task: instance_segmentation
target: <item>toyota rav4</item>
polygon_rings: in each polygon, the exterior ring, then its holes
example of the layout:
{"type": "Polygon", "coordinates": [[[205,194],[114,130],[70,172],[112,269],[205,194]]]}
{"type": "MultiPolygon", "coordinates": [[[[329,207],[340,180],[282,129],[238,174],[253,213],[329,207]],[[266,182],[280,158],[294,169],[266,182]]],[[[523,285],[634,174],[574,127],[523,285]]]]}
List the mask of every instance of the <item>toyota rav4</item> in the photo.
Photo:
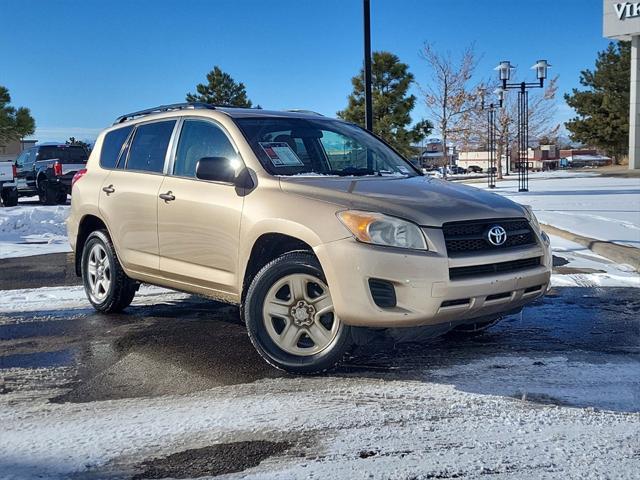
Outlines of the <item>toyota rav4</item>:
{"type": "Polygon", "coordinates": [[[283,112],[217,107],[201,104],[174,104],[124,115],[99,136],[86,167],[75,175],[68,232],[88,299],[98,312],[119,312],[130,304],[141,282],[155,284],[239,305],[250,339],[261,356],[273,366],[295,373],[316,373],[331,368],[343,358],[363,329],[392,329],[420,326],[442,332],[454,329],[475,332],[544,295],[550,283],[551,258],[548,238],[541,230],[532,211],[497,194],[424,176],[385,142],[356,125],[304,111],[283,112]]]}

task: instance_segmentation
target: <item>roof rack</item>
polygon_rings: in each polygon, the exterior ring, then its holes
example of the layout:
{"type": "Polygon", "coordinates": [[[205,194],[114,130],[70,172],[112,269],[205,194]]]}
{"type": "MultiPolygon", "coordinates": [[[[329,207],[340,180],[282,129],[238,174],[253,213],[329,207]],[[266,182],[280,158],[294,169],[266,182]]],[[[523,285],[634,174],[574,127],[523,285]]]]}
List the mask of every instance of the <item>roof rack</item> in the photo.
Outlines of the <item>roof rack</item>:
{"type": "Polygon", "coordinates": [[[116,119],[113,125],[119,124],[131,119],[155,113],[158,113],[176,110],[193,109],[208,109],[215,110],[216,106],[200,102],[190,102],[186,103],[179,103],[163,105],[122,115],[116,119]]]}
{"type": "Polygon", "coordinates": [[[319,116],[325,116],[317,112],[311,110],[301,109],[288,109],[287,112],[298,113],[311,114],[319,116]]]}

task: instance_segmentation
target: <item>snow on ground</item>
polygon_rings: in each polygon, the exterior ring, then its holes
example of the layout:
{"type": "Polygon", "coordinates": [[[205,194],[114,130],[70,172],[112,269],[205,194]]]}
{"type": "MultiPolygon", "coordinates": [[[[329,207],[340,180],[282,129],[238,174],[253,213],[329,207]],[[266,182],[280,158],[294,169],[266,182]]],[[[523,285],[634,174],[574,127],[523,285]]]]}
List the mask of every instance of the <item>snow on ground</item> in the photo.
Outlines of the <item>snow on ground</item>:
{"type": "MultiPolygon", "coordinates": [[[[79,286],[67,286],[63,287],[45,287],[33,289],[5,290],[0,290],[0,313],[45,311],[62,310],[85,308],[91,308],[83,287],[79,286]]],[[[142,285],[134,300],[133,305],[150,305],[181,300],[190,295],[150,285],[142,285]]]]}
{"type": "Polygon", "coordinates": [[[558,258],[566,261],[569,263],[557,267],[556,272],[552,276],[552,286],[596,286],[605,287],[624,286],[640,288],[640,276],[631,265],[619,264],[598,255],[581,245],[557,236],[550,235],[553,255],[558,258]]]}
{"type": "MultiPolygon", "coordinates": [[[[110,469],[116,472],[136,460],[223,442],[251,439],[282,440],[304,438],[301,455],[295,451],[284,457],[268,459],[255,468],[223,478],[279,479],[300,478],[350,479],[379,478],[431,478],[480,477],[488,473],[501,478],[635,478],[639,468],[640,414],[628,412],[634,407],[632,391],[615,397],[612,403],[602,402],[602,389],[575,391],[582,377],[602,380],[605,388],[617,388],[611,380],[611,370],[602,366],[559,358],[547,359],[498,357],[429,373],[429,379],[400,381],[358,377],[281,378],[213,389],[189,395],[104,401],[85,404],[32,402],[1,410],[0,463],[3,478],[67,478],[75,472],[96,472],[101,479],[110,469]],[[592,407],[583,409],[528,403],[523,393],[531,388],[532,371],[540,373],[550,380],[543,393],[560,404],[576,395],[592,407]],[[494,373],[487,375],[487,366],[506,364],[507,381],[494,373]],[[469,383],[481,389],[478,393],[469,393],[469,383]],[[458,381],[467,382],[461,389],[458,381]]],[[[637,371],[637,364],[621,361],[614,373],[628,377],[637,371]]]]}
{"type": "MultiPolygon", "coordinates": [[[[595,174],[579,172],[560,171],[556,172],[534,173],[530,174],[529,192],[518,192],[517,178],[512,176],[507,180],[497,182],[496,187],[492,192],[505,196],[519,203],[532,206],[536,215],[540,222],[587,237],[640,248],[640,178],[617,178],[600,176],[595,174]]],[[[485,183],[470,184],[480,188],[488,189],[485,183]]]]}
{"type": "Polygon", "coordinates": [[[0,208],[0,258],[18,257],[71,251],[67,238],[65,221],[69,213],[69,206],[51,206],[33,205],[20,203],[17,207],[0,208]]]}

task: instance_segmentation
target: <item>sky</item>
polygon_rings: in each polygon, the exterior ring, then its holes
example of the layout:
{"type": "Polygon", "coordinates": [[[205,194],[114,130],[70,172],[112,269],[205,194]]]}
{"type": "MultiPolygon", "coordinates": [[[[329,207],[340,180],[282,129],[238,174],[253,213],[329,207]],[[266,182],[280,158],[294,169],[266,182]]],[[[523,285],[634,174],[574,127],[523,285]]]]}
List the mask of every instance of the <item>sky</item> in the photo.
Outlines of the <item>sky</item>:
{"type": "MultiPolygon", "coordinates": [[[[346,106],[352,78],[362,66],[362,0],[100,0],[0,0],[0,84],[9,88],[14,105],[30,107],[37,124],[36,138],[40,141],[62,141],[72,136],[90,141],[121,114],[153,106],[184,101],[185,94],[202,81],[215,64],[245,84],[249,99],[267,109],[306,108],[332,117],[346,106]]],[[[535,73],[528,68],[538,59],[547,59],[553,66],[549,75],[559,75],[558,123],[565,121],[573,115],[561,96],[579,85],[579,71],[593,67],[597,52],[608,44],[602,37],[602,0],[371,0],[372,49],[392,51],[407,63],[416,80],[411,92],[420,96],[419,85],[429,82],[429,69],[418,53],[425,41],[455,56],[471,43],[481,57],[476,72],[477,81],[495,78],[494,66],[504,59],[519,67],[517,79],[535,80],[535,73]]],[[[412,113],[413,122],[429,117],[420,100],[412,113]]]]}

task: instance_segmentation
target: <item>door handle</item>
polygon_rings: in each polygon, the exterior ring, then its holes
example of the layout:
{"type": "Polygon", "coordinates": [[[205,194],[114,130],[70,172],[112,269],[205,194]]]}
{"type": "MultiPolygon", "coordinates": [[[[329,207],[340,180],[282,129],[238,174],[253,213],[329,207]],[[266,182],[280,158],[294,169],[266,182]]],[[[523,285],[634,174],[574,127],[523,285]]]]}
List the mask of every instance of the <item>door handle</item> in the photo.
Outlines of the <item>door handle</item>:
{"type": "Polygon", "coordinates": [[[115,192],[115,187],[114,189],[113,185],[108,185],[110,186],[104,187],[102,189],[107,195],[109,195],[115,192]]]}
{"type": "Polygon", "coordinates": [[[166,192],[168,193],[163,193],[159,195],[159,198],[163,199],[165,202],[174,201],[176,197],[173,195],[171,191],[166,192]]]}

